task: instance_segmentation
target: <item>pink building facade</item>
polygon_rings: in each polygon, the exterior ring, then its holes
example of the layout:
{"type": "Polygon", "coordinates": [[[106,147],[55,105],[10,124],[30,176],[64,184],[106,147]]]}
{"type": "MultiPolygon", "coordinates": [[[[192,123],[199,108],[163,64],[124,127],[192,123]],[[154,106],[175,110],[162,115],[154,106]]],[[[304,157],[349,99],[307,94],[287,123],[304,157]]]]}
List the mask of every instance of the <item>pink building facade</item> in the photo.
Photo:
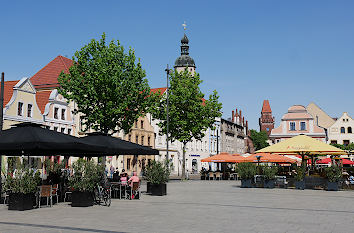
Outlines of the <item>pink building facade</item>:
{"type": "Polygon", "coordinates": [[[274,144],[289,138],[302,134],[315,138],[321,141],[326,142],[326,133],[324,128],[317,126],[316,122],[311,114],[307,112],[306,108],[301,105],[294,105],[289,108],[287,113],[282,116],[281,122],[279,127],[273,129],[269,137],[270,141],[274,144]]]}

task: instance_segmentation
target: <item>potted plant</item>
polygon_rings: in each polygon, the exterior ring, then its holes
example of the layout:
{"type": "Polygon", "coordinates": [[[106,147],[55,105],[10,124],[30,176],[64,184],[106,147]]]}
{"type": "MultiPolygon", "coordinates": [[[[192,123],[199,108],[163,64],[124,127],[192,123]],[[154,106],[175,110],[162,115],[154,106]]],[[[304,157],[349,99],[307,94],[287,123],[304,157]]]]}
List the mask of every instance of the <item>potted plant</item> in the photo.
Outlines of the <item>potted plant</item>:
{"type": "Polygon", "coordinates": [[[9,202],[8,209],[11,210],[22,210],[20,211],[32,209],[35,203],[35,194],[37,190],[37,186],[39,185],[41,180],[39,171],[35,172],[33,169],[25,168],[22,164],[18,163],[17,167],[13,174],[8,173],[5,179],[5,183],[4,188],[9,191],[9,202]]]}
{"type": "Polygon", "coordinates": [[[325,168],[325,172],[327,180],[327,190],[330,191],[338,191],[339,187],[339,182],[342,178],[342,170],[340,167],[336,166],[333,166],[325,168]]]}
{"type": "Polygon", "coordinates": [[[99,185],[101,177],[104,171],[104,167],[99,164],[95,164],[92,160],[88,161],[85,160],[81,158],[74,162],[72,166],[73,171],[73,175],[69,177],[69,184],[73,191],[71,196],[72,202],[72,207],[85,207],[92,206],[94,202],[93,194],[96,187],[99,185]]]}
{"type": "Polygon", "coordinates": [[[305,188],[305,183],[304,178],[305,172],[303,168],[301,167],[297,167],[295,171],[295,177],[294,175],[295,181],[295,188],[298,189],[304,190],[305,188]]]}
{"type": "Polygon", "coordinates": [[[275,177],[278,171],[278,168],[273,166],[265,166],[263,167],[264,181],[264,187],[267,188],[274,188],[275,184],[275,177]]]}
{"type": "Polygon", "coordinates": [[[147,190],[152,194],[150,195],[158,196],[162,196],[167,194],[167,186],[166,184],[168,181],[170,173],[170,170],[168,165],[167,162],[163,163],[158,161],[152,161],[150,165],[146,168],[145,173],[145,177],[148,183],[147,186],[147,190]]]}
{"type": "Polygon", "coordinates": [[[256,173],[256,166],[252,163],[240,163],[238,166],[237,170],[238,174],[241,179],[241,187],[244,188],[251,188],[252,186],[252,181],[256,173]]]}

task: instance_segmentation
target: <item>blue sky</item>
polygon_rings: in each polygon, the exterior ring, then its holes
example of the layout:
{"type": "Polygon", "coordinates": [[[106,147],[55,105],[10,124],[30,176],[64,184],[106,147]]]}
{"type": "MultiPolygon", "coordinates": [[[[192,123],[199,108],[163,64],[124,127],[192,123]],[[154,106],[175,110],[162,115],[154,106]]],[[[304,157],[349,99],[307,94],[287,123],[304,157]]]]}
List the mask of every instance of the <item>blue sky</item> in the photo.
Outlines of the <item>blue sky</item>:
{"type": "Polygon", "coordinates": [[[306,105],[313,101],[333,117],[339,117],[345,110],[353,117],[354,111],[354,1],[299,0],[295,1],[273,0],[219,1],[87,1],[6,1],[1,4],[0,39],[0,71],[5,73],[7,80],[16,80],[26,76],[31,76],[58,55],[63,55],[71,58],[74,52],[89,42],[92,38],[98,39],[104,31],[109,39],[117,39],[127,48],[132,46],[141,60],[151,87],[165,87],[165,64],[172,66],[179,55],[180,40],[183,35],[182,22],[187,21],[187,32],[190,42],[190,54],[196,62],[197,70],[203,79],[202,90],[207,96],[216,88],[223,104],[223,115],[226,119],[231,116],[231,111],[237,107],[249,121],[250,127],[258,129],[258,121],[263,100],[269,99],[278,126],[281,117],[292,104],[306,105]]]}

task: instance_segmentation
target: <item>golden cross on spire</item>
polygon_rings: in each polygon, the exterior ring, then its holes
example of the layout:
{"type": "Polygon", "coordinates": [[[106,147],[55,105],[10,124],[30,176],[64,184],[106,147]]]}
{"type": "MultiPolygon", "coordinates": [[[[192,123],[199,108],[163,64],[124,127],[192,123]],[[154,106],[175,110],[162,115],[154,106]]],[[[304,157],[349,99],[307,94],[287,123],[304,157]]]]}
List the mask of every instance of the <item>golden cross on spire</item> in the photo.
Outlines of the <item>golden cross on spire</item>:
{"type": "Polygon", "coordinates": [[[184,23],[182,25],[184,29],[185,31],[187,26],[185,20],[184,23]]]}

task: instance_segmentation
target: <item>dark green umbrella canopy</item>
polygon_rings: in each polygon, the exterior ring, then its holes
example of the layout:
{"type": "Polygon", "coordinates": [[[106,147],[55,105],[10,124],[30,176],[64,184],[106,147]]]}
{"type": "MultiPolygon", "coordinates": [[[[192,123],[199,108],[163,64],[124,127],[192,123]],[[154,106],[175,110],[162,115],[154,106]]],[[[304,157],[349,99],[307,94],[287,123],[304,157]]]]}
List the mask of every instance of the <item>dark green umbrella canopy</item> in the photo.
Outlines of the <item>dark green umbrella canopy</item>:
{"type": "MultiPolygon", "coordinates": [[[[107,155],[158,155],[159,151],[146,146],[144,146],[130,142],[111,136],[111,135],[98,132],[94,132],[96,133],[89,133],[88,136],[81,138],[82,141],[86,143],[93,144],[99,146],[103,146],[105,149],[101,152],[107,155]]],[[[84,155],[87,156],[89,155],[84,155]]]]}
{"type": "Polygon", "coordinates": [[[79,138],[62,133],[50,130],[45,128],[41,125],[32,123],[22,123],[14,125],[11,129],[0,131],[0,155],[19,156],[23,155],[28,156],[39,156],[60,155],[83,156],[87,153],[101,153],[105,148],[102,146],[95,144],[91,144],[82,140],[79,138]]]}

